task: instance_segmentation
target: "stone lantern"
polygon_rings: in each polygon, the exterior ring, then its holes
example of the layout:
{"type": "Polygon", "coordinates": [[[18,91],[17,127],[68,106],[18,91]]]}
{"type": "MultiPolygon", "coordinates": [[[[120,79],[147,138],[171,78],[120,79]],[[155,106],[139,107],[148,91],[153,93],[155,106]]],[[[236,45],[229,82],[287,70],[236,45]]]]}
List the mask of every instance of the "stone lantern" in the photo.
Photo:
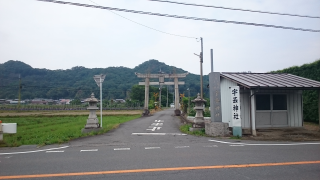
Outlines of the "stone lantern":
{"type": "Polygon", "coordinates": [[[99,121],[96,114],[96,110],[98,110],[97,104],[99,101],[94,97],[94,93],[92,93],[91,96],[91,98],[87,98],[86,101],[87,103],[88,101],[89,107],[87,109],[90,111],[89,116],[87,120],[87,122],[84,129],[82,129],[82,133],[87,133],[93,131],[98,131],[102,129],[100,126],[99,121]]]}
{"type": "Polygon", "coordinates": [[[203,114],[204,108],[204,102],[205,102],[207,101],[201,98],[199,92],[196,99],[195,99],[191,101],[195,103],[194,111],[195,110],[196,110],[196,114],[193,123],[194,121],[193,128],[200,128],[204,127],[204,118],[203,114]]]}

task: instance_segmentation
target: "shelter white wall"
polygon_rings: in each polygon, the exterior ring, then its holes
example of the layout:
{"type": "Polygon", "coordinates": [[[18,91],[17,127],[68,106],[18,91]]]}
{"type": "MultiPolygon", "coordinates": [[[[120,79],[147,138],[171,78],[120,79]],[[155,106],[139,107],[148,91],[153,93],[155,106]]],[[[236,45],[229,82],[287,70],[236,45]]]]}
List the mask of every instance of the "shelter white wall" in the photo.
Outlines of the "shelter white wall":
{"type": "Polygon", "coordinates": [[[240,97],[241,119],[241,124],[242,128],[247,129],[251,128],[250,127],[250,91],[248,91],[240,90],[240,97]]]}
{"type": "Polygon", "coordinates": [[[237,86],[237,83],[236,83],[224,78],[220,78],[221,96],[221,100],[222,122],[227,123],[229,123],[229,127],[232,127],[232,117],[231,100],[230,91],[229,87],[233,86],[237,86]]]}
{"type": "MultiPolygon", "coordinates": [[[[303,117],[302,94],[302,90],[260,90],[256,93],[261,94],[287,94],[287,113],[288,127],[302,127],[303,117]]],[[[221,78],[221,82],[220,86],[221,88],[221,92],[222,122],[229,123],[229,127],[232,127],[232,118],[231,99],[229,87],[238,85],[236,83],[224,78],[221,78]]],[[[250,129],[250,94],[249,90],[243,90],[243,88],[240,92],[241,110],[241,125],[243,129],[250,129]]],[[[257,126],[256,128],[262,128],[257,126]]],[[[277,127],[276,125],[271,127],[277,127]]]]}
{"type": "Polygon", "coordinates": [[[289,126],[294,127],[301,127],[303,124],[303,106],[302,91],[293,91],[289,93],[288,94],[288,114],[289,126]]]}
{"type": "MultiPolygon", "coordinates": [[[[261,90],[257,93],[261,94],[265,93],[266,94],[286,94],[287,96],[287,109],[288,127],[300,127],[302,126],[303,118],[302,91],[300,90],[261,90]]],[[[278,127],[276,126],[275,126],[273,127],[278,127]]]]}

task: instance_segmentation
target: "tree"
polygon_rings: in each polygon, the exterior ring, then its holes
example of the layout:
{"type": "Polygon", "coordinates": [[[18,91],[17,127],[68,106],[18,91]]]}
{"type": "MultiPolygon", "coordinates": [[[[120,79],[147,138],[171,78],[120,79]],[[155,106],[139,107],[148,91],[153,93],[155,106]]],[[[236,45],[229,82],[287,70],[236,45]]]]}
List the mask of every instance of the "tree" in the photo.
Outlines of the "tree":
{"type": "Polygon", "coordinates": [[[131,99],[134,100],[141,102],[144,102],[145,94],[145,87],[143,86],[138,85],[134,85],[133,87],[132,85],[130,96],[131,99]]]}
{"type": "Polygon", "coordinates": [[[73,99],[70,103],[70,104],[75,105],[81,105],[81,100],[79,99],[73,99]]]}

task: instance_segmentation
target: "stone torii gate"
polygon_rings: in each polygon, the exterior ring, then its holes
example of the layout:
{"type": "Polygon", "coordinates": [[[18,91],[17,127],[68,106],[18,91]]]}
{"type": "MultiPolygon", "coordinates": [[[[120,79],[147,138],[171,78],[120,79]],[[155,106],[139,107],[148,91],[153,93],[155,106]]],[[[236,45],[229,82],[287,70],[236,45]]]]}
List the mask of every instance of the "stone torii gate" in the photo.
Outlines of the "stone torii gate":
{"type": "Polygon", "coordinates": [[[180,115],[179,104],[179,92],[178,85],[184,85],[185,83],[184,81],[178,82],[178,78],[184,78],[190,73],[174,74],[148,74],[134,73],[136,74],[138,78],[145,78],[145,82],[139,82],[139,85],[145,85],[145,96],[144,111],[143,115],[148,115],[149,113],[148,107],[149,99],[149,85],[160,85],[161,88],[161,85],[174,85],[175,89],[175,103],[174,101],[175,107],[175,113],[176,115],[180,115]],[[173,78],[174,80],[174,82],[165,82],[164,79],[166,78],[173,78]],[[159,80],[159,82],[150,82],[150,78],[158,78],[159,80]]]}

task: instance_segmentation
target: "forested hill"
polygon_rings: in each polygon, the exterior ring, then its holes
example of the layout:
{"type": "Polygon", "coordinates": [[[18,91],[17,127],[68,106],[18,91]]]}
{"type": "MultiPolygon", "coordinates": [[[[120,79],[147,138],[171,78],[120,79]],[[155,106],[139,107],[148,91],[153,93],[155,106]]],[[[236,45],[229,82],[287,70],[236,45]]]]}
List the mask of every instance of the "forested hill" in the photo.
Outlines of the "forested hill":
{"type": "MultiPolygon", "coordinates": [[[[66,70],[53,70],[33,68],[31,66],[20,61],[16,61],[10,60],[0,65],[0,99],[17,99],[19,90],[19,75],[20,73],[22,86],[21,93],[21,99],[46,98],[54,99],[71,98],[88,98],[93,91],[99,98],[99,89],[92,77],[95,75],[102,74],[106,74],[106,78],[103,84],[103,97],[108,99],[127,98],[132,86],[138,84],[139,81],[145,81],[136,77],[135,72],[142,73],[158,73],[160,69],[165,73],[180,73],[187,72],[182,69],[167,65],[156,60],[149,60],[139,65],[132,69],[124,67],[118,67],[96,68],[91,69],[79,66],[74,67],[66,70]]],[[[179,86],[180,93],[186,92],[187,88],[190,88],[190,92],[193,96],[200,91],[200,75],[190,74],[186,78],[180,79],[186,82],[184,86],[179,86]]],[[[204,76],[204,87],[208,84],[208,76],[204,76]]],[[[173,86],[169,87],[169,92],[173,92],[173,86]]],[[[208,95],[208,90],[204,88],[204,93],[208,95]]],[[[156,79],[151,79],[154,81],[159,81],[156,79]]],[[[173,81],[172,79],[168,81],[173,81]]]]}
{"type": "MultiPolygon", "coordinates": [[[[277,73],[288,73],[303,77],[314,80],[319,81],[320,81],[320,59],[312,63],[301,65],[303,66],[295,66],[281,70],[275,71],[272,72],[277,73]]],[[[303,108],[304,120],[309,121],[317,122],[319,121],[318,114],[318,92],[314,90],[310,90],[308,91],[304,91],[303,94],[303,108]]]]}
{"type": "Polygon", "coordinates": [[[301,66],[295,66],[287,68],[282,70],[274,71],[272,72],[279,73],[288,73],[303,77],[314,80],[319,81],[320,81],[320,59],[318,60],[308,64],[305,64],[301,66]]]}

